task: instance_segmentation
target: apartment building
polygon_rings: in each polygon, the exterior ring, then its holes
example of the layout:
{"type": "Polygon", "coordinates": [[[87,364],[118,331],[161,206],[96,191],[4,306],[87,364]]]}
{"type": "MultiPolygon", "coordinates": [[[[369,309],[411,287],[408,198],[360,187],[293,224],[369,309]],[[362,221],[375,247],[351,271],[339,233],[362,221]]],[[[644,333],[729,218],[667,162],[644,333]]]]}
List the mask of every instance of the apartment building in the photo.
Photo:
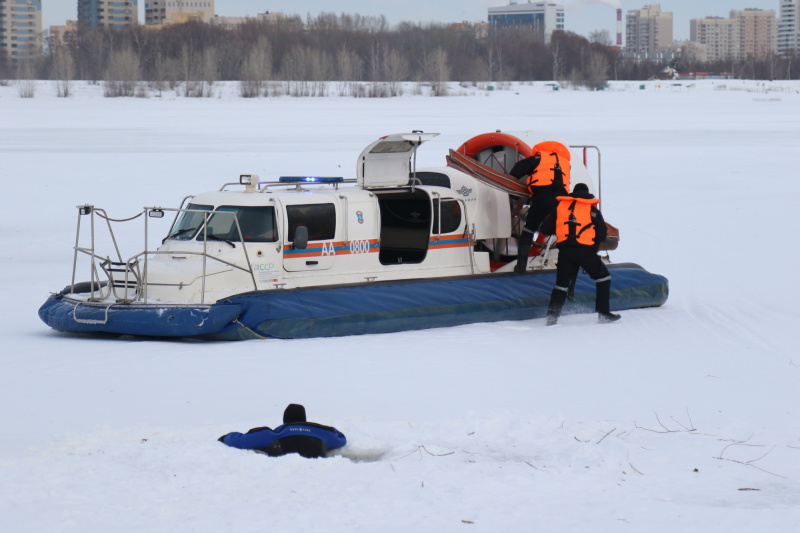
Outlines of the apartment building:
{"type": "Polygon", "coordinates": [[[794,51],[794,53],[800,53],[800,0],[780,0],[780,17],[778,25],[777,38],[777,42],[776,46],[778,53],[785,54],[794,51]]]}
{"type": "Polygon", "coordinates": [[[0,0],[0,53],[14,61],[39,55],[41,49],[42,13],[42,5],[41,0],[0,0]]]}
{"type": "Polygon", "coordinates": [[[138,0],[78,0],[78,24],[81,29],[114,28],[123,28],[133,26],[138,24],[138,0]]]}
{"type": "Polygon", "coordinates": [[[734,57],[741,59],[752,57],[758,59],[762,59],[775,52],[777,39],[778,20],[774,10],[750,9],[739,11],[731,11],[731,17],[738,26],[739,36],[737,45],[738,49],[734,57]]]}
{"type": "Polygon", "coordinates": [[[626,28],[625,51],[634,54],[642,56],[654,56],[661,52],[667,51],[673,44],[673,12],[662,12],[659,4],[645,5],[641,10],[629,10],[626,14],[626,28]]]}
{"type": "Polygon", "coordinates": [[[690,41],[700,44],[705,46],[707,61],[728,60],[740,60],[752,57],[761,60],[776,49],[776,44],[778,25],[774,10],[746,9],[741,11],[731,10],[729,18],[713,17],[707,17],[703,19],[694,19],[690,21],[690,41]]]}
{"type": "Polygon", "coordinates": [[[53,25],[49,27],[50,41],[54,46],[73,46],[77,40],[78,34],[78,22],[75,20],[67,20],[64,25],[53,25]]]}
{"type": "Polygon", "coordinates": [[[209,23],[214,17],[215,9],[214,0],[145,0],[145,25],[152,25],[176,24],[195,20],[209,23]]]}
{"type": "Polygon", "coordinates": [[[738,29],[733,19],[718,17],[706,17],[702,19],[690,19],[690,42],[702,45],[704,52],[703,61],[722,61],[730,59],[737,42],[738,29]]]}

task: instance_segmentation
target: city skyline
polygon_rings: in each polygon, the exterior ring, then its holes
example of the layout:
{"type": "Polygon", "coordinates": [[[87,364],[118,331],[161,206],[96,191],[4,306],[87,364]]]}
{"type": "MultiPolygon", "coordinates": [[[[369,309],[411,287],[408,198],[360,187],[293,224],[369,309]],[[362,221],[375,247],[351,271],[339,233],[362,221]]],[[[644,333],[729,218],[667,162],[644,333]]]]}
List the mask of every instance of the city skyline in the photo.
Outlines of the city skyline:
{"type": "MultiPolygon", "coordinates": [[[[404,21],[445,23],[452,22],[485,22],[488,17],[488,8],[507,5],[509,1],[495,0],[440,0],[434,4],[426,0],[342,0],[334,4],[327,0],[310,0],[300,3],[289,0],[215,0],[216,14],[226,16],[253,16],[266,11],[305,16],[326,12],[360,14],[367,16],[378,16],[383,14],[391,25],[404,21]]],[[[639,9],[649,4],[660,4],[662,11],[673,12],[673,31],[675,40],[689,40],[689,20],[709,16],[728,18],[731,10],[741,10],[746,8],[771,9],[779,16],[780,0],[696,0],[689,2],[682,0],[644,1],[636,2],[612,0],[555,0],[565,7],[565,30],[587,36],[593,31],[607,30],[613,42],[616,34],[616,22],[615,9],[620,6],[624,13],[630,10],[639,9]]],[[[77,20],[77,0],[42,0],[43,31],[53,25],[63,25],[67,20],[77,20]]],[[[144,0],[138,0],[140,23],[144,23],[144,0]]],[[[516,0],[518,4],[528,3],[523,0],[516,0]]]]}

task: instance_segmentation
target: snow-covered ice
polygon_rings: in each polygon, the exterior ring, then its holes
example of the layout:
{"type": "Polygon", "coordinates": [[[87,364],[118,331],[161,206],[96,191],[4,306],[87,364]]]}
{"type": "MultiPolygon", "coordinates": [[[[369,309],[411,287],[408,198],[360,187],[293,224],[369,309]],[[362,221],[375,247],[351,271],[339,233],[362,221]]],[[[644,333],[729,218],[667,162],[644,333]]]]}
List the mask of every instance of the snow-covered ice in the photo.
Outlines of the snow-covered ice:
{"type": "Polygon", "coordinates": [[[2,179],[0,290],[5,296],[0,331],[0,531],[54,532],[382,531],[386,532],[499,531],[792,531],[800,521],[800,338],[798,331],[797,207],[800,203],[800,82],[614,82],[607,92],[553,91],[543,83],[512,85],[509,91],[453,88],[453,96],[438,98],[408,94],[395,99],[289,98],[240,99],[235,85],[218,85],[214,98],[103,98],[101,86],[76,82],[72,98],[57,98],[52,82],[39,82],[34,99],[20,99],[15,85],[0,86],[0,175],[2,179]],[[635,262],[670,279],[670,299],[662,308],[626,311],[618,324],[598,325],[594,315],[567,315],[552,329],[540,319],[381,335],[288,341],[188,342],[70,336],[48,329],[35,314],[48,295],[69,283],[77,205],[92,203],[123,219],[146,206],[177,206],[185,195],[214,189],[251,171],[266,179],[297,173],[354,176],[357,153],[378,136],[414,129],[443,134],[420,149],[419,165],[443,165],[446,150],[486,131],[540,130],[570,144],[596,144],[602,151],[603,214],[622,234],[615,262],[635,262]],[[215,441],[223,433],[279,423],[285,405],[304,403],[310,419],[339,428],[349,440],[340,454],[326,459],[274,458],[229,448],[215,441]]]}

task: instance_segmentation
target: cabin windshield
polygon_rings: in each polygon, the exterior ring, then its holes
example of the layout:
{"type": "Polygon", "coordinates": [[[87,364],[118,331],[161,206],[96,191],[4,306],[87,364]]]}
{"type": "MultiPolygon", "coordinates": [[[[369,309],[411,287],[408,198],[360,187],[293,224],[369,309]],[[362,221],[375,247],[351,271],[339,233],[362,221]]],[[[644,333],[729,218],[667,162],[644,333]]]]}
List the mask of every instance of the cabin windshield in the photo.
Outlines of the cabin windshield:
{"type": "MultiPolygon", "coordinates": [[[[268,206],[219,206],[208,220],[208,224],[205,234],[210,239],[230,241],[240,241],[239,232],[236,223],[237,218],[244,242],[275,242],[277,238],[275,215],[274,207],[268,206]],[[233,213],[235,217],[226,213],[233,213]]],[[[205,233],[201,232],[197,235],[197,240],[203,240],[205,233]]]]}
{"type": "Polygon", "coordinates": [[[204,212],[213,210],[213,206],[209,205],[193,204],[189,204],[186,211],[181,211],[172,230],[167,238],[178,240],[191,240],[202,225],[204,220],[205,214],[204,212]]]}

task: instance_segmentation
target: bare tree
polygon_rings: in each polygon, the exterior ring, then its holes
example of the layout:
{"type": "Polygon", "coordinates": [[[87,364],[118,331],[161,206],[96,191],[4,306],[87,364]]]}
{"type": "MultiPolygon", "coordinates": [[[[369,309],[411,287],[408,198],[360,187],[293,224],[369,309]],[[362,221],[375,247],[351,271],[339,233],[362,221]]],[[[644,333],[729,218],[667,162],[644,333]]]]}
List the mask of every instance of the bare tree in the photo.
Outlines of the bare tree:
{"type": "Polygon", "coordinates": [[[78,70],[80,79],[83,79],[96,81],[102,78],[107,66],[107,59],[109,52],[112,48],[106,38],[106,32],[99,30],[81,32],[80,35],[78,46],[78,70]]]}
{"type": "Polygon", "coordinates": [[[612,42],[610,34],[608,30],[604,29],[602,30],[597,30],[590,32],[588,39],[590,43],[598,44],[604,46],[611,46],[612,42]]]}
{"type": "Polygon", "coordinates": [[[212,47],[208,47],[203,52],[200,65],[200,92],[195,96],[202,97],[211,97],[213,94],[213,84],[218,81],[218,54],[216,48],[212,47]]]}
{"type": "Polygon", "coordinates": [[[485,60],[487,75],[487,81],[502,81],[504,78],[504,56],[502,47],[495,43],[491,43],[487,48],[486,60],[485,60]]]}
{"type": "Polygon", "coordinates": [[[441,48],[437,48],[431,55],[431,63],[430,72],[432,73],[431,86],[433,96],[446,96],[448,92],[447,87],[447,83],[451,76],[450,68],[448,64],[448,55],[446,51],[441,48]]]}
{"type": "Polygon", "coordinates": [[[681,44],[675,68],[681,71],[695,72],[697,66],[700,61],[700,52],[699,47],[696,43],[690,42],[685,42],[681,44]]]}
{"type": "Polygon", "coordinates": [[[240,93],[242,97],[250,98],[261,96],[266,89],[266,83],[272,76],[272,48],[270,42],[266,37],[262,36],[258,40],[245,59],[240,76],[240,93]]]}
{"type": "Polygon", "coordinates": [[[354,94],[356,82],[361,79],[360,73],[361,71],[361,60],[357,54],[346,46],[342,46],[335,54],[335,66],[334,70],[337,81],[339,79],[338,88],[338,92],[340,96],[346,96],[354,94]]]}
{"type": "Polygon", "coordinates": [[[410,65],[406,58],[395,48],[389,51],[385,60],[385,78],[388,83],[388,87],[390,96],[400,96],[402,93],[402,81],[407,80],[410,72],[410,65]]]}
{"type": "Polygon", "coordinates": [[[330,59],[324,52],[313,47],[301,45],[292,47],[284,59],[282,66],[282,76],[286,80],[287,88],[286,93],[293,96],[325,96],[327,92],[327,85],[326,81],[329,77],[330,69],[330,59]]]}
{"type": "Polygon", "coordinates": [[[198,90],[196,86],[198,82],[199,61],[195,49],[188,43],[184,43],[181,47],[179,55],[177,59],[177,65],[178,79],[184,83],[183,91],[183,95],[187,97],[195,96],[198,90]]]}
{"type": "Polygon", "coordinates": [[[105,75],[104,90],[104,96],[109,97],[131,97],[136,95],[136,90],[142,77],[140,65],[138,56],[129,47],[121,50],[113,52],[105,75]]]}
{"type": "Polygon", "coordinates": [[[610,67],[608,59],[604,53],[593,49],[589,54],[586,66],[585,83],[589,88],[597,89],[607,84],[609,68],[610,67]]]}
{"type": "Polygon", "coordinates": [[[384,77],[386,58],[388,54],[388,44],[384,42],[379,42],[376,40],[371,44],[369,51],[369,56],[367,64],[368,72],[368,79],[373,82],[383,81],[384,77]]]}
{"type": "Polygon", "coordinates": [[[176,80],[175,73],[177,71],[176,62],[174,59],[166,57],[159,51],[156,55],[151,70],[151,78],[150,83],[153,90],[157,91],[158,96],[161,97],[163,92],[168,86],[174,89],[176,80]]]}
{"type": "Polygon", "coordinates": [[[36,86],[36,70],[34,62],[32,59],[21,60],[17,65],[16,74],[18,91],[20,98],[32,98],[35,96],[36,86]]]}
{"type": "Polygon", "coordinates": [[[58,97],[69,97],[71,94],[71,82],[74,78],[75,70],[74,61],[70,53],[62,46],[56,46],[52,51],[51,76],[56,82],[57,94],[58,97]]]}
{"type": "Polygon", "coordinates": [[[550,44],[550,49],[552,57],[552,77],[553,81],[559,81],[564,61],[564,59],[560,39],[553,39],[550,44]]]}

